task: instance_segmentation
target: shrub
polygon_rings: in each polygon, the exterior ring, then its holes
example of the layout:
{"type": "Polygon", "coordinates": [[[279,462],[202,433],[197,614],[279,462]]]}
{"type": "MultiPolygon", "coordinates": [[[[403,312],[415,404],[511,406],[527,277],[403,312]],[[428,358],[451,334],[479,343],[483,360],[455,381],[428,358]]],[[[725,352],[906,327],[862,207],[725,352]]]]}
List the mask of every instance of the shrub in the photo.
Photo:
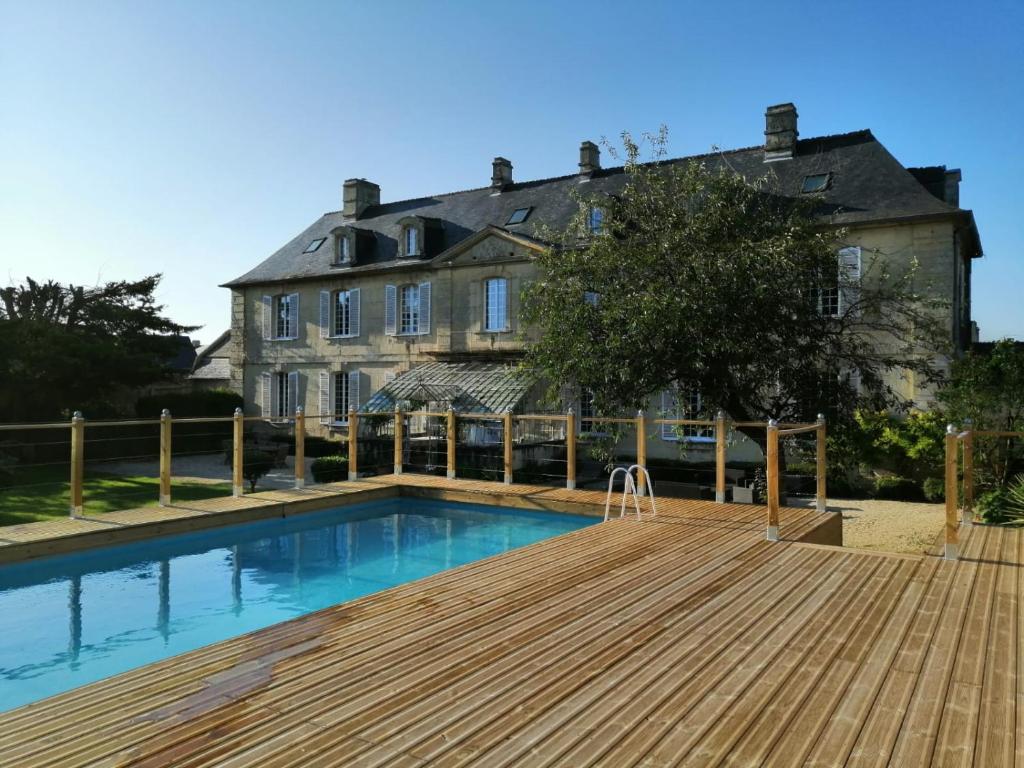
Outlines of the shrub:
{"type": "Polygon", "coordinates": [[[1010,499],[1007,489],[1001,487],[983,493],[977,500],[975,504],[975,513],[988,523],[1001,523],[1006,521],[1010,499]]]}
{"type": "Polygon", "coordinates": [[[916,481],[910,478],[891,476],[884,476],[877,478],[875,485],[875,498],[884,500],[905,501],[921,501],[925,498],[921,485],[916,481]]]}
{"type": "Polygon", "coordinates": [[[331,456],[323,456],[318,458],[312,462],[311,469],[314,481],[318,483],[337,482],[347,479],[348,467],[348,461],[347,456],[341,455],[333,455],[331,456]]]}
{"type": "Polygon", "coordinates": [[[254,492],[258,481],[267,474],[274,468],[276,461],[276,455],[270,452],[258,450],[246,450],[243,455],[243,475],[250,484],[250,492],[254,492]]]}
{"type": "Polygon", "coordinates": [[[1024,474],[1017,474],[1006,488],[1007,499],[1006,508],[1006,516],[1010,522],[1020,523],[1024,521],[1024,474]]]}
{"type": "Polygon", "coordinates": [[[827,489],[828,495],[835,498],[856,499],[868,498],[873,489],[868,479],[860,475],[839,474],[835,476],[829,475],[827,479],[827,489]]]}
{"type": "Polygon", "coordinates": [[[924,481],[923,490],[926,501],[931,502],[943,502],[945,498],[945,483],[944,479],[935,477],[929,477],[924,481]]]}

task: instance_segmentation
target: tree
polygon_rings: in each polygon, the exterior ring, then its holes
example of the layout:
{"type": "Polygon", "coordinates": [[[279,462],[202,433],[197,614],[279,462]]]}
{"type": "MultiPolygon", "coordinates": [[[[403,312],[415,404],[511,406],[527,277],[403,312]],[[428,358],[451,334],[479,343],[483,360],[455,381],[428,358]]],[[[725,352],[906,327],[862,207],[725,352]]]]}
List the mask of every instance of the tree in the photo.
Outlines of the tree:
{"type": "MultiPolygon", "coordinates": [[[[1009,339],[1004,339],[995,343],[989,351],[973,351],[963,358],[954,362],[949,383],[938,394],[939,401],[946,407],[948,419],[960,427],[970,418],[975,429],[1008,432],[1024,430],[1024,345],[1009,339]]],[[[1020,439],[1008,438],[980,438],[975,441],[975,460],[980,484],[1005,486],[1014,470],[1014,462],[1020,459],[1022,452],[1020,439]]]]}
{"type": "Polygon", "coordinates": [[[243,475],[250,485],[250,492],[254,493],[259,480],[273,470],[277,459],[273,453],[257,449],[252,449],[244,452],[243,459],[243,475]]]}
{"type": "MultiPolygon", "coordinates": [[[[934,377],[931,360],[941,346],[940,303],[927,298],[914,262],[896,268],[883,253],[860,252],[860,274],[855,276],[837,255],[847,233],[824,219],[820,200],[811,195],[797,200],[780,195],[773,175],[750,180],[731,169],[725,156],[709,161],[665,161],[665,130],[647,138],[654,153],[650,162],[639,162],[640,145],[625,133],[624,186],[616,196],[577,195],[579,212],[567,230],[543,233],[551,247],[538,257],[539,278],[524,292],[525,316],[540,336],[529,350],[526,365],[545,376],[554,391],[568,383],[593,391],[596,408],[606,413],[643,407],[650,395],[669,388],[700,391],[707,416],[721,408],[738,421],[809,420],[821,411],[849,423],[859,403],[879,408],[904,405],[896,392],[884,384],[884,373],[902,367],[925,377],[934,377]],[[592,209],[601,210],[600,231],[592,232],[592,209]]],[[[764,430],[748,433],[760,442],[764,430]]]]}
{"type": "Polygon", "coordinates": [[[32,421],[64,417],[77,408],[93,413],[117,412],[116,400],[123,392],[156,382],[171,376],[168,364],[181,344],[180,335],[196,329],[177,324],[164,316],[153,295],[162,277],[158,274],[135,281],[118,281],[91,288],[28,279],[25,284],[0,289],[0,421],[32,421]]]}

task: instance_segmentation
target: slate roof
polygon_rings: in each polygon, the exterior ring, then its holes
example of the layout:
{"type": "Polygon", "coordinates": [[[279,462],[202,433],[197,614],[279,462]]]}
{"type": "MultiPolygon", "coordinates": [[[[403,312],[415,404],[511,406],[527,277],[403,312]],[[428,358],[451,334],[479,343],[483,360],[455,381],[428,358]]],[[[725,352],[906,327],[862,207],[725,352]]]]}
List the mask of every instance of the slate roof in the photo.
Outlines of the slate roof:
{"type": "MultiPolygon", "coordinates": [[[[512,184],[498,194],[488,187],[381,204],[368,209],[359,220],[343,218],[341,211],[325,214],[251,271],[227,283],[226,287],[304,279],[382,269],[402,269],[422,265],[422,259],[398,259],[399,220],[411,215],[434,218],[441,223],[443,251],[490,225],[534,238],[544,225],[563,230],[579,208],[568,192],[580,187],[581,175],[570,175],[512,184]],[[343,224],[372,233],[376,246],[369,258],[362,255],[353,267],[332,267],[331,229],[343,224]],[[518,225],[505,225],[514,210],[525,207],[534,208],[526,221],[518,225]],[[313,254],[303,254],[309,242],[322,237],[328,240],[313,254]]],[[[727,164],[750,180],[773,172],[783,195],[799,197],[804,176],[831,171],[831,185],[823,194],[822,214],[838,226],[924,217],[970,216],[970,211],[963,211],[938,199],[884,148],[868,129],[851,133],[799,140],[793,159],[764,163],[764,147],[759,146],[671,160],[677,162],[698,159],[713,167],[727,164]]],[[[616,194],[627,180],[621,167],[598,170],[584,187],[587,193],[616,194]]]]}
{"type": "Polygon", "coordinates": [[[451,403],[455,410],[462,413],[500,413],[510,409],[515,410],[525,398],[532,383],[509,366],[499,363],[471,362],[449,363],[437,362],[420,365],[402,374],[375,393],[363,408],[367,412],[390,412],[394,410],[396,401],[451,403]]]}
{"type": "Polygon", "coordinates": [[[189,378],[203,380],[228,380],[230,376],[230,350],[228,346],[231,334],[228,329],[218,336],[213,342],[197,349],[189,378]]]}

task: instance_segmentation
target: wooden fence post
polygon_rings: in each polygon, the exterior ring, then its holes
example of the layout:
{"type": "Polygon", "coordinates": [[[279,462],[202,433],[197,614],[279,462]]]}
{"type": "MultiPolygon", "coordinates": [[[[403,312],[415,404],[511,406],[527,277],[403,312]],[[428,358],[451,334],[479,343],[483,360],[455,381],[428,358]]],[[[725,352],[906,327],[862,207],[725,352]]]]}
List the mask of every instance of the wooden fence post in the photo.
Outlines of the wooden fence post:
{"type": "Polygon", "coordinates": [[[767,446],[766,469],[768,518],[766,539],[770,541],[779,541],[779,493],[778,450],[779,443],[778,430],[778,422],[773,419],[768,422],[767,429],[767,446]]]}
{"type": "Polygon", "coordinates": [[[503,436],[504,458],[504,484],[511,484],[513,476],[513,425],[511,408],[508,408],[503,415],[503,436]]]}
{"type": "Polygon", "coordinates": [[[348,417],[348,477],[349,481],[355,481],[358,476],[358,415],[354,407],[350,406],[348,417]]]}
{"type": "Polygon", "coordinates": [[[295,414],[295,489],[303,489],[305,485],[305,418],[303,406],[297,406],[295,414]]]}
{"type": "Polygon", "coordinates": [[[159,502],[160,506],[169,506],[171,502],[171,467],[172,445],[172,421],[169,409],[163,409],[160,418],[159,475],[159,502]]]}
{"type": "Polygon", "coordinates": [[[974,442],[973,421],[966,418],[964,422],[963,457],[963,520],[969,524],[973,524],[975,520],[974,511],[974,463],[973,459],[974,449],[974,442]]]}
{"type": "Polygon", "coordinates": [[[570,407],[567,412],[566,419],[566,459],[567,463],[566,472],[566,488],[569,490],[575,490],[576,486],[576,419],[573,409],[570,407]]]}
{"type": "Polygon", "coordinates": [[[958,560],[958,530],[957,509],[958,505],[957,458],[958,443],[955,427],[949,423],[945,438],[945,560],[958,560]]]}
{"type": "Polygon", "coordinates": [[[816,442],[816,507],[818,512],[827,512],[827,479],[826,419],[824,414],[818,414],[817,419],[816,442]]]}
{"type": "Polygon", "coordinates": [[[716,466],[716,482],[715,499],[717,503],[724,503],[726,494],[726,459],[727,455],[726,444],[726,428],[724,411],[720,410],[716,413],[715,424],[716,466]]]}
{"type": "Polygon", "coordinates": [[[447,471],[446,475],[448,479],[454,479],[456,475],[455,463],[456,461],[456,441],[457,437],[456,428],[456,417],[453,405],[449,404],[446,416],[446,429],[447,437],[446,441],[447,455],[447,471]]]}
{"type": "Polygon", "coordinates": [[[85,424],[83,414],[79,411],[75,411],[71,423],[71,457],[70,480],[70,516],[75,517],[83,513],[84,450],[84,434],[85,424]]]}
{"type": "Polygon", "coordinates": [[[244,428],[243,413],[241,408],[236,408],[233,417],[233,468],[232,479],[233,496],[240,497],[244,494],[243,450],[244,428]]]}
{"type": "MultiPolygon", "coordinates": [[[[641,468],[646,468],[646,421],[644,412],[641,408],[637,413],[636,421],[637,443],[637,463],[641,468]]],[[[637,494],[640,496],[644,496],[646,492],[646,484],[644,472],[638,472],[636,484],[637,494]]]]}
{"type": "Polygon", "coordinates": [[[394,416],[394,474],[398,475],[402,474],[403,468],[403,440],[404,416],[398,404],[396,404],[394,416]]]}

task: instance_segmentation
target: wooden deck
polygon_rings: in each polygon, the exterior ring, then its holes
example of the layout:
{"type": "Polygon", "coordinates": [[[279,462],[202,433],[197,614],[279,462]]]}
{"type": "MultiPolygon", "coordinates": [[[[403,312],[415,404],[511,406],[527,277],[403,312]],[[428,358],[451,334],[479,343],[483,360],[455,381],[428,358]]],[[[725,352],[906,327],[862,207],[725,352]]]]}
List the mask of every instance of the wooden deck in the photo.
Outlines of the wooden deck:
{"type": "MultiPolygon", "coordinates": [[[[1024,588],[1024,533],[980,526],[966,532],[962,561],[883,555],[805,543],[764,541],[765,508],[663,500],[657,521],[616,520],[559,537],[173,658],[0,715],[0,766],[115,765],[166,766],[477,765],[927,765],[1024,766],[1024,702],[1021,592],[1024,588]]],[[[490,495],[495,485],[407,477],[378,479],[381,484],[490,495]]],[[[534,502],[545,495],[571,505],[589,497],[573,492],[512,486],[508,492],[534,502]]],[[[783,509],[782,534],[815,531],[815,512],[783,509]]]]}

